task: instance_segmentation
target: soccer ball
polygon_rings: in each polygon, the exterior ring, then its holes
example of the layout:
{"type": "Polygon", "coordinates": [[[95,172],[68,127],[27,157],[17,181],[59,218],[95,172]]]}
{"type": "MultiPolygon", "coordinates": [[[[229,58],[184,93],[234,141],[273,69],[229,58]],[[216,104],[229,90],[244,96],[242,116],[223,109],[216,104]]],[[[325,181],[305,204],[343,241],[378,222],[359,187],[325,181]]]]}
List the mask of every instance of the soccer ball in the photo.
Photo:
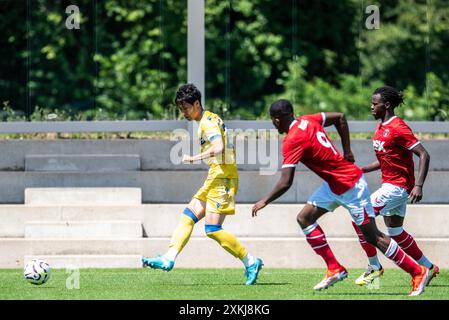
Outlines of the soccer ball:
{"type": "Polygon", "coordinates": [[[50,265],[46,262],[42,260],[38,259],[34,259],[26,263],[24,270],[24,277],[28,282],[32,284],[39,285],[43,284],[49,280],[51,273],[51,269],[50,265]]]}

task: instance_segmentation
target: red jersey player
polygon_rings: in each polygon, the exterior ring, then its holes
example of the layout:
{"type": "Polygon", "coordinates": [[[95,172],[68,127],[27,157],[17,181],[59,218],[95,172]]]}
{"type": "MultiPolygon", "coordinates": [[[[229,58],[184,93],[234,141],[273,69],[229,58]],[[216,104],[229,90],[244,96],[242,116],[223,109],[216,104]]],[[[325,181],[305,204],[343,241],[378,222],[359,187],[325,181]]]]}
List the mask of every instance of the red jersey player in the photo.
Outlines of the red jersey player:
{"type": "Polygon", "coordinates": [[[409,295],[418,295],[423,292],[430,275],[429,269],[419,265],[404,252],[393,239],[378,230],[374,219],[375,215],[370,200],[370,192],[366,181],[360,168],[353,164],[354,160],[350,147],[349,131],[344,114],[340,113],[321,113],[310,115],[305,115],[295,119],[291,102],[282,99],[274,102],[270,109],[270,115],[273,123],[280,134],[286,133],[282,146],[283,158],[282,172],[280,179],[272,191],[253,206],[252,211],[253,218],[263,208],[286,192],[292,184],[296,165],[300,161],[326,181],[312,194],[307,203],[297,216],[297,220],[313,250],[325,260],[328,269],[324,278],[313,289],[318,290],[325,289],[346,278],[348,274],[346,269],[338,262],[328,244],[323,231],[317,222],[318,218],[340,206],[347,208],[353,220],[360,228],[368,242],[380,249],[387,257],[412,276],[412,291],[409,295]],[[344,156],[340,154],[329,139],[323,127],[335,125],[341,138],[344,156]]]}
{"type": "MultiPolygon", "coordinates": [[[[380,169],[382,174],[382,186],[371,195],[371,202],[376,214],[383,215],[387,228],[387,232],[405,252],[421,265],[427,267],[432,271],[429,282],[439,273],[439,268],[430,262],[422,252],[411,235],[403,229],[403,223],[406,211],[406,205],[409,198],[413,204],[420,201],[422,197],[422,189],[428,170],[430,157],[425,149],[404,121],[395,115],[394,109],[403,103],[403,94],[396,89],[387,85],[374,91],[371,103],[371,110],[374,117],[381,120],[376,129],[373,139],[373,146],[378,161],[362,168],[362,172],[370,172],[380,169]],[[420,157],[418,177],[415,182],[414,171],[413,153],[420,157]]],[[[369,262],[367,271],[356,280],[356,284],[363,285],[371,283],[375,278],[383,275],[383,269],[378,260],[375,248],[364,240],[363,235],[358,231],[360,242],[368,257],[369,262]]],[[[357,231],[357,226],[353,224],[357,231]]]]}

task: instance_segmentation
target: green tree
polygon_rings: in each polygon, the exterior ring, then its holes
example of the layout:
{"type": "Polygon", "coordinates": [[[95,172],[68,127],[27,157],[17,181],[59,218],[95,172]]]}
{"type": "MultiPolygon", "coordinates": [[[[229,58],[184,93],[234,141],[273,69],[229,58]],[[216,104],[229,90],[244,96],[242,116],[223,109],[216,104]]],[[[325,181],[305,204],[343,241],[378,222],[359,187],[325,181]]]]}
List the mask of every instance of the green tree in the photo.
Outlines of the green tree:
{"type": "MultiPolygon", "coordinates": [[[[366,30],[364,25],[366,1],[360,0],[282,0],[278,1],[256,0],[207,0],[206,5],[206,90],[207,108],[228,117],[253,119],[266,116],[267,103],[274,97],[290,97],[300,110],[306,112],[335,109],[345,111],[351,118],[368,119],[367,100],[375,87],[386,83],[406,90],[407,107],[402,108],[404,116],[416,119],[447,119],[448,107],[449,55],[449,9],[448,0],[379,0],[372,3],[380,6],[381,20],[379,30],[366,30]]],[[[66,7],[74,3],[70,0],[38,0],[16,1],[0,1],[0,8],[4,14],[0,23],[0,31],[6,36],[0,37],[0,102],[4,107],[4,117],[18,119],[25,112],[29,119],[41,119],[45,113],[55,112],[71,119],[111,119],[175,118],[180,115],[172,101],[177,87],[187,81],[187,2],[174,0],[150,0],[140,1],[118,0],[76,0],[81,12],[81,30],[65,29],[66,7]]]]}
{"type": "Polygon", "coordinates": [[[360,53],[362,69],[362,75],[364,79],[378,79],[400,88],[404,88],[411,84],[421,91],[425,89],[427,73],[432,72],[445,81],[449,81],[449,58],[447,54],[449,47],[449,26],[448,22],[449,12],[449,2],[445,0],[404,0],[396,2],[397,6],[391,7],[390,1],[380,1],[381,19],[381,26],[379,30],[374,30],[362,33],[362,38],[360,44],[360,53]]]}
{"type": "Polygon", "coordinates": [[[174,91],[179,82],[178,78],[185,77],[186,61],[186,25],[184,19],[175,19],[174,17],[184,17],[186,13],[186,4],[178,1],[136,1],[110,0],[105,2],[103,10],[104,16],[110,21],[101,32],[112,39],[107,42],[103,42],[103,50],[94,57],[99,64],[99,75],[97,84],[99,93],[98,103],[107,110],[129,119],[169,117],[173,115],[173,99],[174,91]]]}
{"type": "Polygon", "coordinates": [[[81,12],[81,28],[69,30],[64,23],[68,17],[65,11],[72,1],[65,0],[55,1],[36,0],[27,2],[29,4],[28,35],[27,65],[29,76],[27,86],[28,86],[30,107],[27,112],[29,116],[37,106],[44,108],[55,109],[60,108],[74,111],[86,109],[95,108],[95,90],[93,82],[96,76],[96,65],[93,59],[95,51],[95,17],[91,1],[85,0],[78,1],[77,4],[81,12]]]}
{"type": "Polygon", "coordinates": [[[7,109],[4,112],[5,116],[10,115],[12,110],[17,109],[25,111],[25,107],[27,104],[27,92],[26,88],[27,78],[27,43],[26,38],[27,30],[26,17],[27,13],[26,2],[22,1],[12,2],[14,1],[0,1],[0,12],[4,13],[0,20],[0,30],[3,34],[0,38],[0,104],[7,109]]]}

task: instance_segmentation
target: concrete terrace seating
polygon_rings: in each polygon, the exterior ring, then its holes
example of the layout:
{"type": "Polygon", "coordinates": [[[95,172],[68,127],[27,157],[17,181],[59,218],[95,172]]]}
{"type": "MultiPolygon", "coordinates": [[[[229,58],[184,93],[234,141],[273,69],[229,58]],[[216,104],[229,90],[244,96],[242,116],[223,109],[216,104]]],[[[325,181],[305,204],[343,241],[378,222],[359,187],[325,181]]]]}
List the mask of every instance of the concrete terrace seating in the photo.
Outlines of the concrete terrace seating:
{"type": "Polygon", "coordinates": [[[130,214],[127,220],[121,219],[115,220],[114,212],[95,220],[95,209],[107,206],[112,206],[120,209],[123,206],[135,206],[141,204],[141,190],[137,188],[38,188],[25,190],[25,204],[16,206],[0,206],[6,222],[0,232],[0,241],[5,250],[13,250],[8,253],[18,255],[11,261],[1,256],[1,266],[8,266],[12,263],[19,263],[23,258],[23,263],[34,257],[45,259],[54,267],[141,267],[141,256],[134,254],[107,254],[107,250],[92,254],[87,250],[79,250],[81,243],[86,243],[88,248],[90,241],[106,240],[104,241],[139,239],[143,237],[142,221],[130,214]],[[19,237],[19,245],[28,243],[29,247],[23,246],[23,253],[15,247],[8,248],[8,244],[14,243],[11,238],[1,239],[8,236],[19,237]],[[63,216],[62,211],[67,207],[71,207],[75,212],[75,216],[63,216]],[[82,214],[84,207],[85,219],[77,219],[77,215],[82,214]],[[70,245],[64,246],[68,239],[76,242],[70,245]],[[49,244],[41,245],[42,241],[49,244]],[[62,245],[61,249],[55,249],[62,245]]]}
{"type": "MultiPolygon", "coordinates": [[[[81,267],[141,267],[140,256],[154,256],[165,252],[172,232],[179,220],[179,216],[194,193],[203,184],[207,167],[203,164],[188,165],[171,163],[169,154],[176,142],[164,140],[60,140],[50,141],[22,140],[3,140],[0,145],[7,157],[0,157],[0,268],[21,268],[26,260],[34,256],[46,259],[56,267],[76,266],[81,267]]],[[[267,166],[258,157],[256,163],[239,164],[239,190],[237,196],[237,214],[226,219],[224,228],[236,234],[252,253],[263,257],[266,268],[285,267],[323,267],[323,262],[310,248],[296,222],[296,216],[309,196],[322,182],[319,177],[302,166],[298,166],[294,183],[291,189],[276,202],[263,210],[257,218],[251,218],[251,205],[272,189],[280,174],[266,175],[260,173],[258,168],[267,166]]],[[[416,239],[428,257],[442,267],[449,268],[449,163],[446,159],[449,152],[449,143],[443,139],[422,142],[431,155],[430,171],[424,189],[423,205],[408,205],[406,228],[416,239]]],[[[345,266],[364,268],[367,262],[351,224],[349,214],[340,207],[335,213],[327,214],[320,222],[336,255],[345,266]]],[[[196,225],[191,240],[177,260],[176,267],[241,267],[241,263],[204,235],[204,221],[196,225]]],[[[375,160],[371,140],[355,140],[351,142],[357,165],[367,164],[375,160]]],[[[380,185],[379,172],[374,172],[366,175],[372,192],[380,185]]],[[[248,142],[243,156],[245,161],[259,151],[248,142]]],[[[281,166],[280,149],[277,153],[277,169],[281,166]]],[[[393,267],[389,261],[381,257],[382,263],[387,267],[393,267]]],[[[378,219],[378,226],[383,227],[382,219],[378,219]]]]}
{"type": "MultiPolygon", "coordinates": [[[[134,204],[123,205],[89,205],[85,204],[69,205],[31,205],[0,205],[0,267],[5,268],[21,267],[31,257],[39,257],[47,260],[56,267],[140,267],[140,257],[157,255],[166,251],[171,234],[185,205],[181,204],[134,204]]],[[[236,234],[252,253],[263,257],[267,268],[286,267],[290,268],[313,267],[323,267],[323,261],[313,253],[296,222],[296,215],[303,205],[283,204],[274,204],[264,209],[257,218],[251,218],[251,205],[238,204],[236,215],[227,219],[223,227],[236,234]]],[[[410,205],[406,222],[407,230],[414,235],[427,256],[443,267],[449,267],[449,217],[447,213],[448,205],[410,205]]],[[[336,212],[325,215],[320,222],[331,246],[338,258],[348,267],[365,267],[366,259],[350,222],[349,214],[340,207],[336,212]]],[[[241,267],[241,263],[220,248],[204,234],[204,222],[200,221],[195,227],[191,240],[177,260],[176,267],[241,267]]],[[[381,260],[385,267],[394,267],[389,261],[381,256],[381,260]]],[[[385,230],[382,220],[378,218],[378,225],[385,230]]],[[[94,189],[98,193],[102,193],[101,189],[94,189]]]]}

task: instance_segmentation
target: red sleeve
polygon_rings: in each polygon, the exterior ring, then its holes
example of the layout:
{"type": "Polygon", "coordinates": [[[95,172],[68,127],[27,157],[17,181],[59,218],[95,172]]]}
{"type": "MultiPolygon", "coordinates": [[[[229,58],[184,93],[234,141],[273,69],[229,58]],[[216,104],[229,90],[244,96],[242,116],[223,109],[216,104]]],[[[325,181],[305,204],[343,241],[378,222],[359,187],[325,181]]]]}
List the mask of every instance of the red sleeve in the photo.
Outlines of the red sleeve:
{"type": "Polygon", "coordinates": [[[395,129],[396,141],[398,145],[409,150],[413,149],[414,147],[420,143],[420,142],[414,135],[412,131],[408,125],[404,122],[401,122],[395,129]]]}
{"type": "Polygon", "coordinates": [[[324,122],[325,124],[326,117],[324,112],[319,112],[321,113],[317,113],[303,116],[302,118],[304,118],[308,120],[309,121],[317,122],[322,126],[324,127],[324,122]]]}
{"type": "Polygon", "coordinates": [[[284,140],[283,145],[282,143],[283,161],[282,168],[287,167],[295,167],[298,162],[300,161],[304,151],[300,143],[293,143],[292,141],[288,140],[284,140]]]}

